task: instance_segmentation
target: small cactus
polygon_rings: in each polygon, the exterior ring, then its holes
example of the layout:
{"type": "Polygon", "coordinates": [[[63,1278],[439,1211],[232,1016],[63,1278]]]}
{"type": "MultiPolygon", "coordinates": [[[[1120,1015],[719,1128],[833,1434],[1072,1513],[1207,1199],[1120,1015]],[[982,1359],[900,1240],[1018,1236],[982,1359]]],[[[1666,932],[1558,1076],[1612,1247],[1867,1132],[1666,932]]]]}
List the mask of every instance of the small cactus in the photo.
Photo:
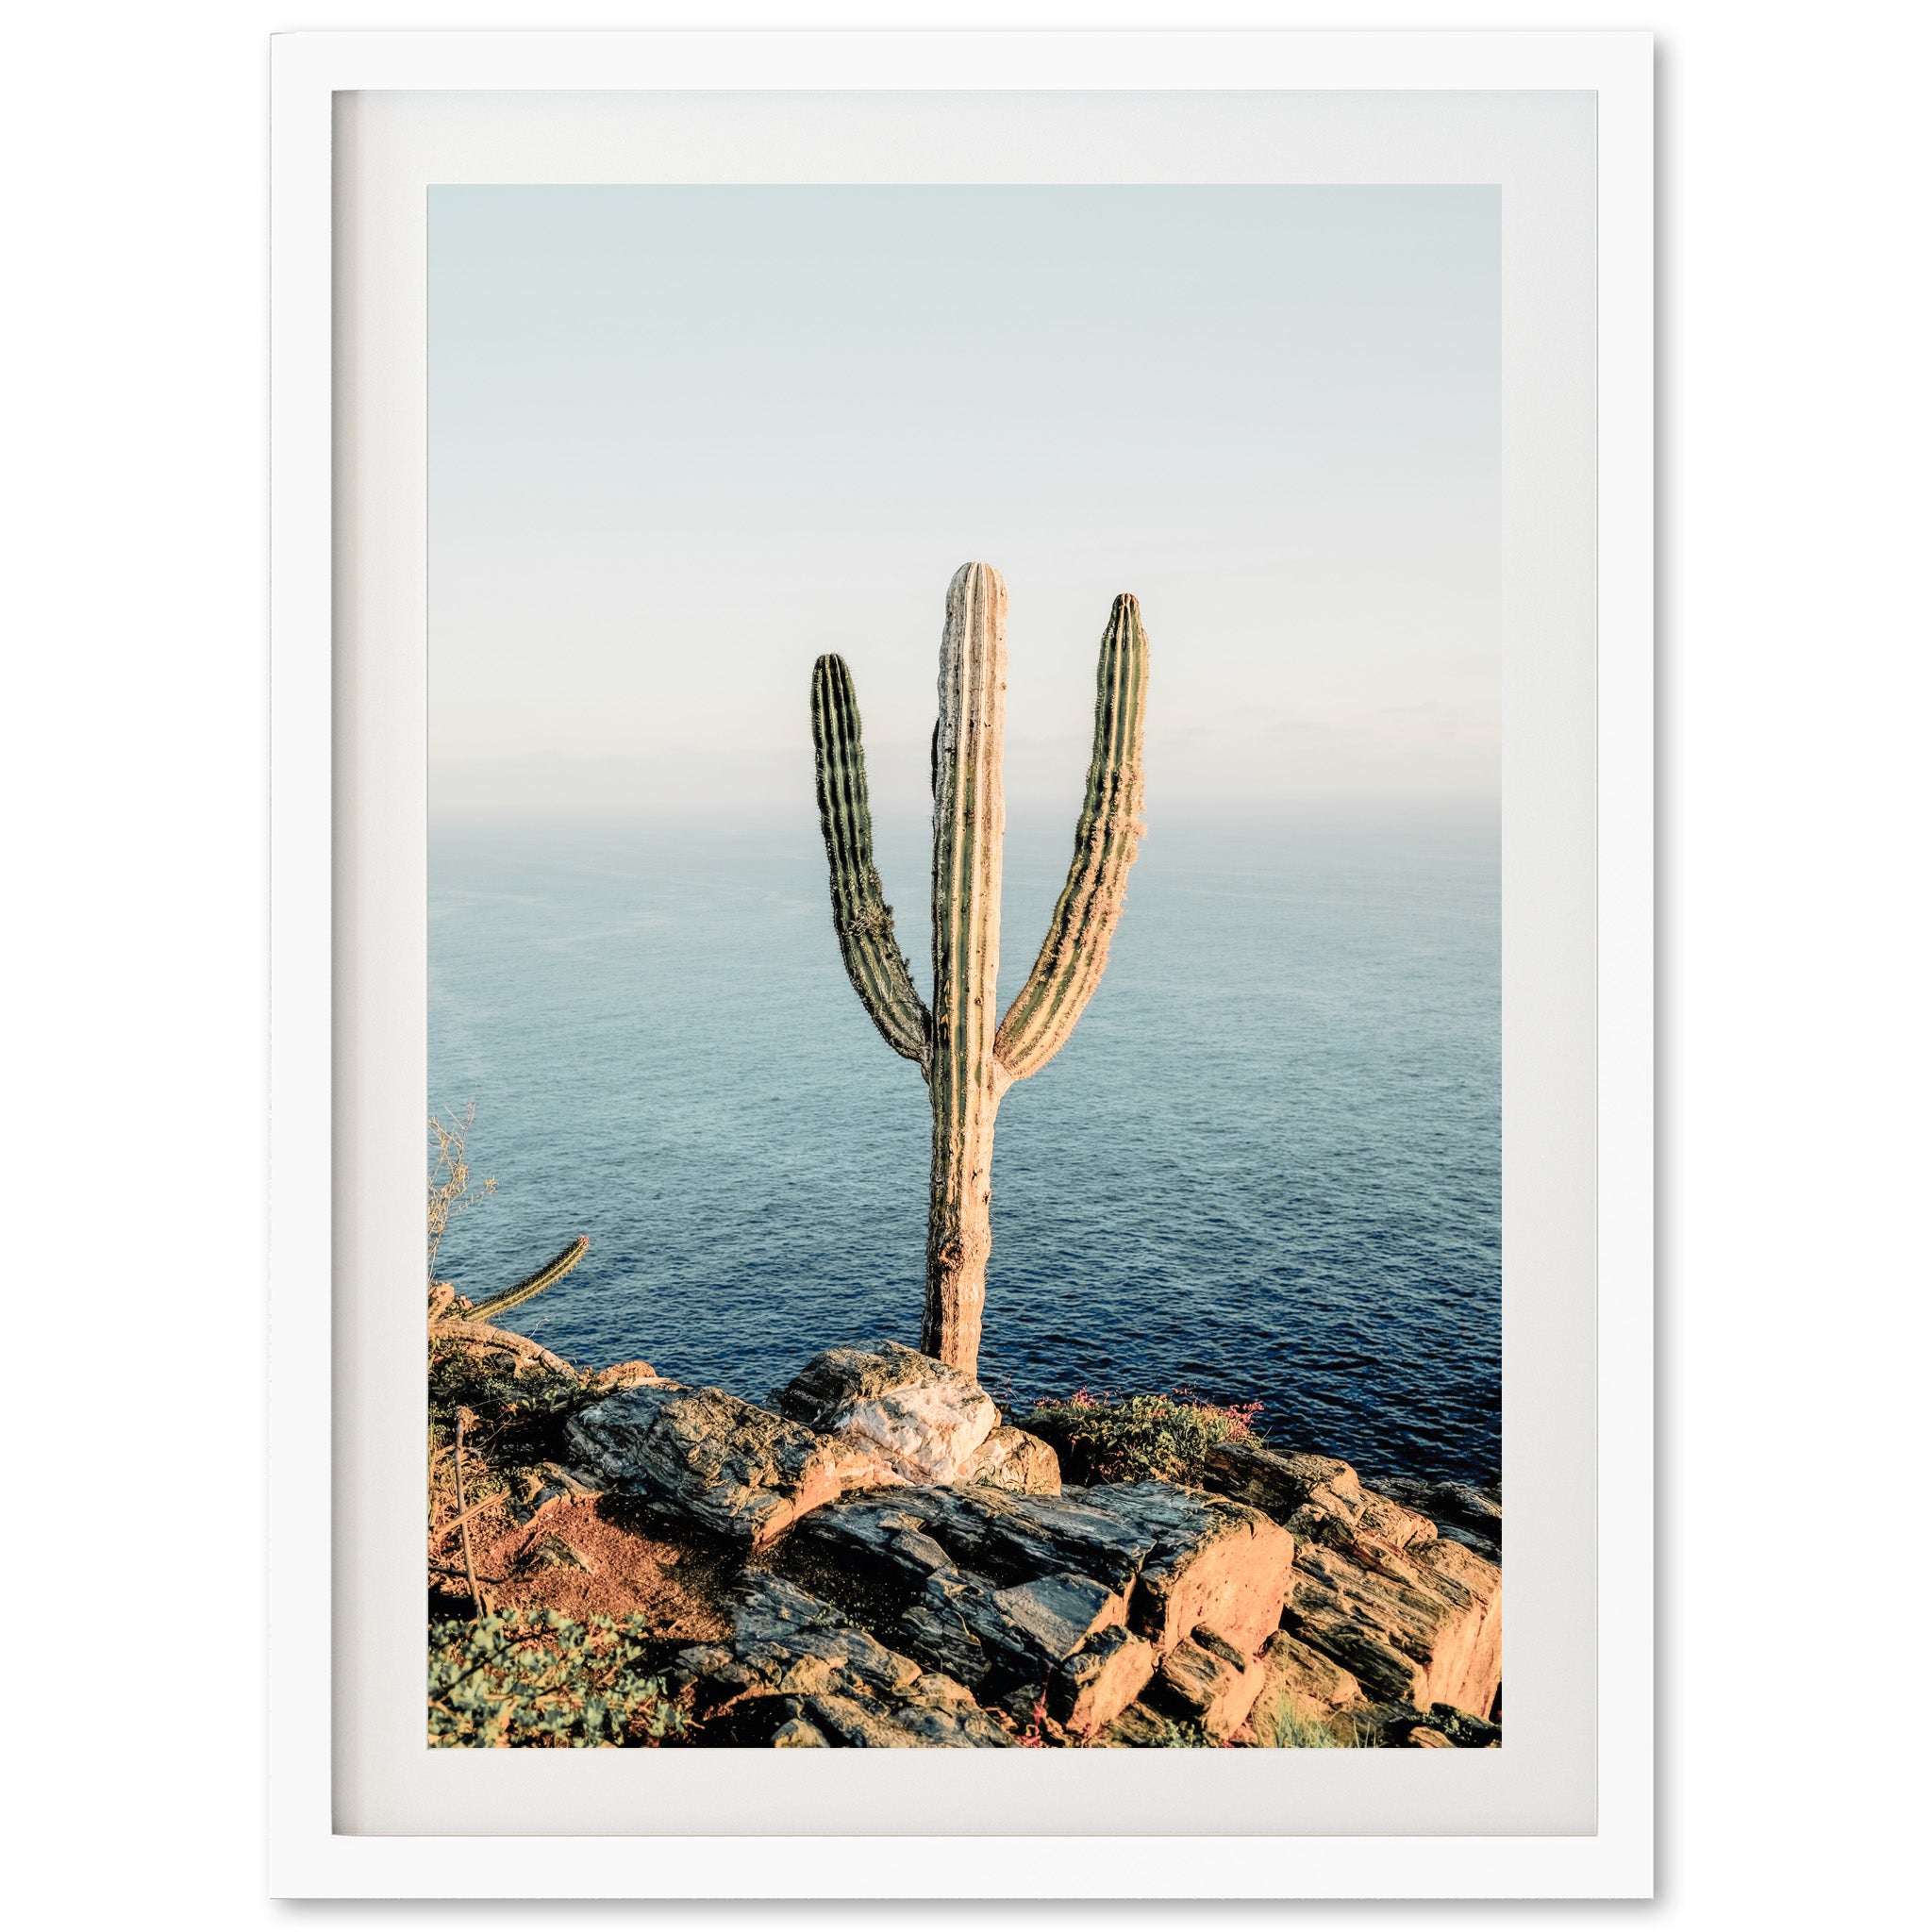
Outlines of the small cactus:
{"type": "Polygon", "coordinates": [[[467,1310],[464,1319],[476,1323],[489,1323],[554,1285],[571,1272],[582,1258],[590,1244],[588,1236],[579,1236],[550,1260],[505,1291],[467,1310]]]}
{"type": "Polygon", "coordinates": [[[1032,974],[995,1028],[1004,822],[1002,766],[1006,676],[1006,586],[996,570],[977,563],[962,566],[950,584],[941,654],[938,723],[933,737],[933,1006],[928,1011],[913,987],[874,860],[859,716],[847,666],[834,654],[818,659],[811,683],[818,801],[829,868],[834,924],[850,982],[889,1046],[920,1064],[929,1089],[934,1121],[922,1351],[975,1374],[991,1236],[991,1166],[995,1113],[1008,1086],[1039,1071],[1064,1044],[1102,976],[1141,831],[1142,741],[1149,652],[1134,596],[1117,596],[1099,653],[1093,749],[1071,865],[1032,974]]]}

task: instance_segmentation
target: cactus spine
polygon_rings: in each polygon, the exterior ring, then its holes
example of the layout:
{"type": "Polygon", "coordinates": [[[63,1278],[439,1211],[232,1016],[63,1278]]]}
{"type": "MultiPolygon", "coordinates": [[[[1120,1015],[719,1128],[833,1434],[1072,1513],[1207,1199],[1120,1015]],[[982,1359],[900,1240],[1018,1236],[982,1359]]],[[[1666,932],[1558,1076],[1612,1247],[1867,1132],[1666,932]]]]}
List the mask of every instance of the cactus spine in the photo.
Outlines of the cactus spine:
{"type": "Polygon", "coordinates": [[[590,1244],[589,1237],[579,1236],[556,1257],[505,1291],[470,1309],[464,1319],[480,1324],[490,1322],[544,1291],[569,1274],[582,1258],[590,1244]]]}
{"type": "Polygon", "coordinates": [[[1035,1073],[1062,1047],[1102,976],[1140,835],[1147,647],[1134,597],[1117,597],[1099,655],[1093,749],[1070,870],[1032,974],[1002,1021],[994,1027],[1004,824],[1002,767],[1006,671],[1006,588],[998,573],[985,564],[964,565],[950,584],[941,653],[938,722],[933,740],[933,1007],[928,1012],[912,986],[874,862],[858,714],[847,668],[836,655],[819,658],[813,674],[812,705],[821,821],[827,851],[835,927],[852,985],[889,1045],[920,1062],[931,1093],[933,1135],[922,1349],[970,1374],[975,1374],[991,1239],[991,1169],[995,1114],[1008,1086],[1035,1073]]]}

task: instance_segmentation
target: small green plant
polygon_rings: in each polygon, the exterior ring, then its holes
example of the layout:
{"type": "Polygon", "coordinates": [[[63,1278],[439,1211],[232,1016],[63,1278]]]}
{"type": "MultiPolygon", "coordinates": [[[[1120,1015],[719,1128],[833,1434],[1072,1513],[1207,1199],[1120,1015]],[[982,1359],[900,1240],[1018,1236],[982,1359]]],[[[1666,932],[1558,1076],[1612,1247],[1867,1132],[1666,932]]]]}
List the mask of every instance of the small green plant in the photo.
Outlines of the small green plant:
{"type": "Polygon", "coordinates": [[[1214,1738],[1197,1724],[1183,1722],[1163,1715],[1158,1719],[1158,1729],[1146,1740],[1146,1748],[1174,1749],[1224,1749],[1223,1741],[1214,1738]]]}
{"type": "Polygon", "coordinates": [[[1198,1473],[1208,1451],[1222,1442],[1252,1436],[1261,1403],[1216,1407],[1184,1391],[1117,1398],[1082,1388],[1068,1397],[1041,1402],[1024,1418],[1024,1428],[1050,1442],[1061,1459],[1063,1476],[1079,1485],[1153,1480],[1183,1481],[1198,1473]]]}
{"type": "Polygon", "coordinates": [[[662,1679],[645,1669],[648,1631],[643,1619],[633,1617],[622,1628],[610,1618],[594,1614],[579,1624],[550,1610],[510,1609],[472,1621],[441,1621],[429,1631],[428,1741],[432,1747],[634,1748],[654,1746],[687,1730],[688,1717],[668,1695],[662,1679]]]}
{"type": "Polygon", "coordinates": [[[433,1441],[440,1447],[451,1442],[458,1410],[473,1411],[479,1444],[484,1445],[506,1434],[543,1436],[546,1426],[585,1401],[583,1378],[504,1353],[477,1349],[459,1340],[438,1340],[431,1344],[428,1361],[429,1419],[433,1441]]]}

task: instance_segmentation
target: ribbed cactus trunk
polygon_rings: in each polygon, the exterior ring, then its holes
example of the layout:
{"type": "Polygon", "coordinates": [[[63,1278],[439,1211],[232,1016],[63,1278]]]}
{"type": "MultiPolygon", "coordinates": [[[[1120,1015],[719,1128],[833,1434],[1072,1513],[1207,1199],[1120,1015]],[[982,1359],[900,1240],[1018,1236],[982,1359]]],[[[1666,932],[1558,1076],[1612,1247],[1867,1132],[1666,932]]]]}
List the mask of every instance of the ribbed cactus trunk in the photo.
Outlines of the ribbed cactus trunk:
{"type": "Polygon", "coordinates": [[[1006,674],[1006,591],[997,572],[973,563],[959,570],[949,588],[939,677],[939,716],[933,754],[932,954],[933,958],[932,1049],[928,1071],[933,1124],[923,1351],[970,1373],[977,1358],[991,1235],[991,1174],[995,1114],[1008,1080],[995,1057],[1000,900],[1005,818],[1002,779],[1006,674]]]}
{"type": "Polygon", "coordinates": [[[975,1374],[991,1237],[991,1175],[994,1121],[1001,1097],[1012,1083],[1040,1070],[1065,1043],[1103,974],[1142,825],[1142,739],[1148,652],[1134,597],[1117,596],[1099,657],[1093,749],[1071,866],[1038,958],[1022,991],[995,1027],[1004,807],[1001,773],[1006,684],[1006,588],[996,570],[969,563],[949,586],[933,747],[933,1006],[928,1012],[913,988],[874,861],[859,717],[847,667],[834,655],[818,659],[811,687],[818,800],[829,864],[834,924],[850,981],[881,1034],[900,1055],[919,1060],[929,1086],[933,1124],[923,1350],[975,1374]]]}

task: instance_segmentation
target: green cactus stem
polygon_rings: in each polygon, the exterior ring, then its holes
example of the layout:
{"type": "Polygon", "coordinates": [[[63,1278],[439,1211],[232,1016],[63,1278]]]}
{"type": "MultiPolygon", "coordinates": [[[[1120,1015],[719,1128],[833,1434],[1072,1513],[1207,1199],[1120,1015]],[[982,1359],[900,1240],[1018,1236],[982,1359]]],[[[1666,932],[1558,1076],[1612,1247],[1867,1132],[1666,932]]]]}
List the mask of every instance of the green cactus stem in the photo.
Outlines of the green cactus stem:
{"type": "Polygon", "coordinates": [[[818,659],[811,683],[818,805],[830,865],[834,924],[850,982],[887,1043],[902,1056],[924,1063],[931,1029],[931,1019],[911,982],[909,965],[899,945],[874,861],[859,715],[848,670],[841,658],[830,655],[818,659]]]}
{"type": "Polygon", "coordinates": [[[579,1236],[549,1261],[497,1295],[471,1308],[463,1318],[474,1323],[488,1323],[546,1290],[569,1274],[582,1258],[590,1244],[588,1236],[579,1236]]]}
{"type": "Polygon", "coordinates": [[[1124,907],[1125,882],[1141,834],[1144,781],[1141,757],[1148,656],[1136,598],[1124,593],[1115,600],[1099,655],[1093,747],[1069,873],[1031,974],[1001,1023],[994,1050],[1013,1079],[1024,1079],[1039,1070],[1063,1046],[1104,974],[1113,934],[1124,907]]]}
{"type": "Polygon", "coordinates": [[[853,986],[889,1045],[921,1064],[929,1087],[933,1129],[922,1350],[975,1374],[991,1240],[991,1170],[995,1113],[1008,1087],[1040,1070],[1065,1042],[1103,974],[1141,830],[1142,741],[1149,652],[1134,597],[1118,596],[1100,649],[1093,749],[1071,866],[1037,961],[1020,995],[995,1028],[1004,809],[1001,774],[1006,685],[1006,586],[994,569],[966,564],[950,583],[941,653],[938,722],[933,738],[933,1007],[921,1005],[892,930],[874,861],[858,709],[844,662],[823,657],[813,670],[812,714],[835,929],[853,986]]]}

